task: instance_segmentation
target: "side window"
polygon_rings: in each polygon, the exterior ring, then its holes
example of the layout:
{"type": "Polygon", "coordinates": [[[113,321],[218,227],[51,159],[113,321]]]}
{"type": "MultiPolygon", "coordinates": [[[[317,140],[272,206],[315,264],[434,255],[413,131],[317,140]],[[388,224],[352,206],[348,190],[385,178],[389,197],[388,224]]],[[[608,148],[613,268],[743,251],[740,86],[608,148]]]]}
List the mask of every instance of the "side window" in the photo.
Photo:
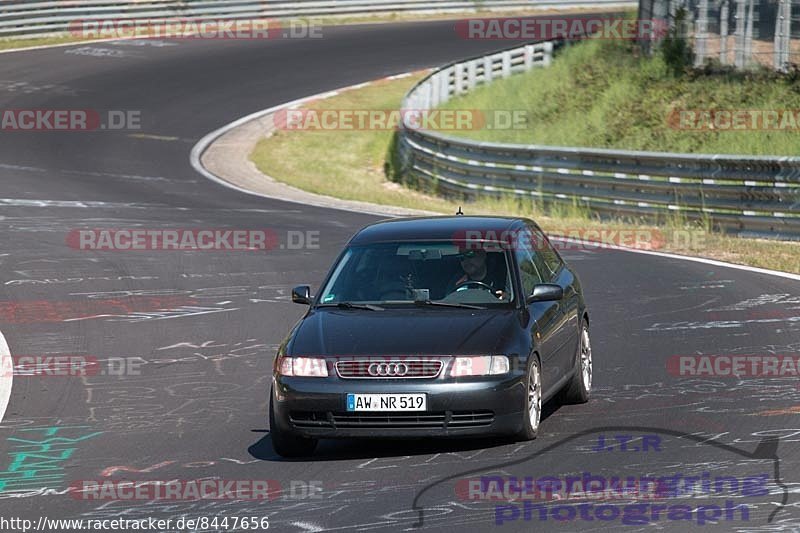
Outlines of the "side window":
{"type": "Polygon", "coordinates": [[[535,253],[531,250],[525,249],[528,247],[522,247],[515,252],[520,272],[520,277],[522,285],[522,289],[525,297],[531,294],[535,285],[543,283],[545,278],[542,274],[542,270],[543,264],[537,264],[535,253]]]}
{"type": "Polygon", "coordinates": [[[546,236],[541,231],[535,231],[534,233],[535,243],[537,244],[535,253],[538,257],[540,261],[546,265],[546,269],[547,275],[544,277],[549,281],[553,279],[560,269],[563,263],[559,255],[553,248],[546,236]]]}

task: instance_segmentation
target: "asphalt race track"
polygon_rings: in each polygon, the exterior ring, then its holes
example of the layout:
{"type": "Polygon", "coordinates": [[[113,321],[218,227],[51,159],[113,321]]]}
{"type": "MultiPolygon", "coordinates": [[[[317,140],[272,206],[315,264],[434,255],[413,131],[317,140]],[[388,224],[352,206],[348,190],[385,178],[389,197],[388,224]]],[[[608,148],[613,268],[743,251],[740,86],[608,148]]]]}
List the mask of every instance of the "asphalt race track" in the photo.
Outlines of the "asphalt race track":
{"type": "Polygon", "coordinates": [[[666,360],[675,354],[800,355],[800,293],[797,281],[752,272],[621,251],[575,250],[563,252],[581,276],[590,310],[595,372],[593,398],[587,405],[548,406],[538,440],[522,443],[507,441],[324,441],[311,460],[285,461],[276,456],[270,443],[266,409],[272,358],[280,341],[305,310],[289,302],[289,288],[304,281],[315,287],[350,234],[376,217],[257,198],[228,190],[199,176],[189,165],[189,150],[204,134],[253,111],[327,90],[442,63],[512,44],[458,39],[450,22],[325,28],[323,40],[114,42],[0,54],[0,109],[140,110],[142,131],[52,132],[2,132],[0,139],[0,328],[15,356],[68,354],[115,361],[136,362],[136,371],[79,377],[16,376],[0,433],[0,516],[32,519],[230,517],[267,517],[274,531],[539,530],[800,531],[800,511],[795,504],[800,470],[800,391],[797,378],[694,378],[669,375],[666,360]],[[610,505],[601,519],[565,504],[557,517],[504,501],[472,501],[463,494],[469,478],[494,475],[538,478],[569,475],[731,477],[726,496],[705,490],[717,484],[700,482],[680,501],[693,509],[690,517],[663,512],[649,523],[622,524],[610,505]],[[319,232],[319,249],[277,248],[269,252],[91,252],[68,247],[69,232],[84,228],[270,228],[286,244],[288,232],[319,232]],[[283,489],[270,500],[92,500],[66,489],[82,480],[270,480],[283,489]],[[721,506],[716,525],[697,518],[709,499],[721,506]],[[760,479],[758,490],[744,490],[746,479],[760,479]],[[746,506],[729,513],[725,500],[746,506]]]}

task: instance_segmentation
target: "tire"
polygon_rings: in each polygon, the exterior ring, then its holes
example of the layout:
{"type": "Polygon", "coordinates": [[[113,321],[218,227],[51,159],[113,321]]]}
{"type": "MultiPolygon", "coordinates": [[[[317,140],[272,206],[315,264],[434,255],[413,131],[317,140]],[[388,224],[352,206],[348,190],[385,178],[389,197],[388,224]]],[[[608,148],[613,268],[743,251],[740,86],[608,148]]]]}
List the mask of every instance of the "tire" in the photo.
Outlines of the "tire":
{"type": "Polygon", "coordinates": [[[593,372],[592,363],[592,355],[588,324],[582,318],[581,322],[580,335],[576,358],[576,369],[574,374],[568,385],[563,390],[562,397],[562,401],[569,404],[586,403],[590,395],[592,384],[592,376],[593,372]]]}
{"type": "Polygon", "coordinates": [[[270,429],[270,435],[273,446],[277,454],[286,458],[297,458],[306,457],[312,455],[318,443],[317,439],[302,437],[282,429],[276,424],[273,402],[273,396],[271,391],[270,396],[269,423],[270,429]]]}
{"type": "Polygon", "coordinates": [[[529,359],[527,375],[526,374],[525,408],[523,412],[522,429],[517,436],[521,440],[532,440],[536,438],[538,434],[539,425],[541,420],[542,402],[541,373],[541,368],[538,359],[534,354],[529,359]]]}

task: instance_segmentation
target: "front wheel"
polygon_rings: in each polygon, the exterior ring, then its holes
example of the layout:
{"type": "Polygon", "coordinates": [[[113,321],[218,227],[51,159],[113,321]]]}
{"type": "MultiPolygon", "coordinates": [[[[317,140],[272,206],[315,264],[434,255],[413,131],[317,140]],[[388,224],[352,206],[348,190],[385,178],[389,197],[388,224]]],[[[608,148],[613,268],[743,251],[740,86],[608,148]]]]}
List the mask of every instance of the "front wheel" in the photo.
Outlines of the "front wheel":
{"type": "Polygon", "coordinates": [[[529,359],[526,383],[525,408],[523,414],[522,429],[517,436],[522,440],[532,440],[537,437],[541,416],[542,400],[541,377],[541,371],[539,362],[535,355],[531,355],[529,359]]]}
{"type": "Polygon", "coordinates": [[[582,319],[577,357],[577,363],[575,372],[570,382],[563,391],[563,401],[566,403],[584,403],[588,401],[592,385],[593,368],[592,355],[588,324],[582,319]]]}
{"type": "Polygon", "coordinates": [[[317,445],[316,439],[302,437],[282,429],[276,424],[273,402],[273,396],[271,392],[270,397],[269,420],[271,441],[277,454],[286,458],[296,458],[310,456],[314,451],[317,445]]]}

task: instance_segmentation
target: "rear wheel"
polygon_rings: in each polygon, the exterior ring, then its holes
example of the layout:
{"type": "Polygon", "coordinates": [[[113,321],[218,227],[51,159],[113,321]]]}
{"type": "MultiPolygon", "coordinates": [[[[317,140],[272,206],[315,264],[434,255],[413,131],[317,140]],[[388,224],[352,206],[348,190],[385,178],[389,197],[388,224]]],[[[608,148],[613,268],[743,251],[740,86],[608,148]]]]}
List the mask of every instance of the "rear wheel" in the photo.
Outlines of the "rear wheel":
{"type": "Polygon", "coordinates": [[[542,397],[541,382],[541,369],[537,358],[533,354],[529,359],[526,381],[526,386],[525,407],[523,415],[522,429],[517,437],[523,440],[531,440],[536,438],[541,418],[542,397]]]}
{"type": "Polygon", "coordinates": [[[310,456],[314,451],[317,445],[318,440],[310,438],[302,437],[282,429],[276,424],[273,402],[273,397],[271,392],[270,399],[269,420],[271,441],[276,452],[281,456],[287,458],[296,458],[310,456]]]}
{"type": "Polygon", "coordinates": [[[566,403],[584,403],[588,401],[592,385],[593,368],[591,347],[588,324],[582,319],[577,357],[577,363],[575,372],[570,382],[563,391],[563,401],[566,403]]]}

